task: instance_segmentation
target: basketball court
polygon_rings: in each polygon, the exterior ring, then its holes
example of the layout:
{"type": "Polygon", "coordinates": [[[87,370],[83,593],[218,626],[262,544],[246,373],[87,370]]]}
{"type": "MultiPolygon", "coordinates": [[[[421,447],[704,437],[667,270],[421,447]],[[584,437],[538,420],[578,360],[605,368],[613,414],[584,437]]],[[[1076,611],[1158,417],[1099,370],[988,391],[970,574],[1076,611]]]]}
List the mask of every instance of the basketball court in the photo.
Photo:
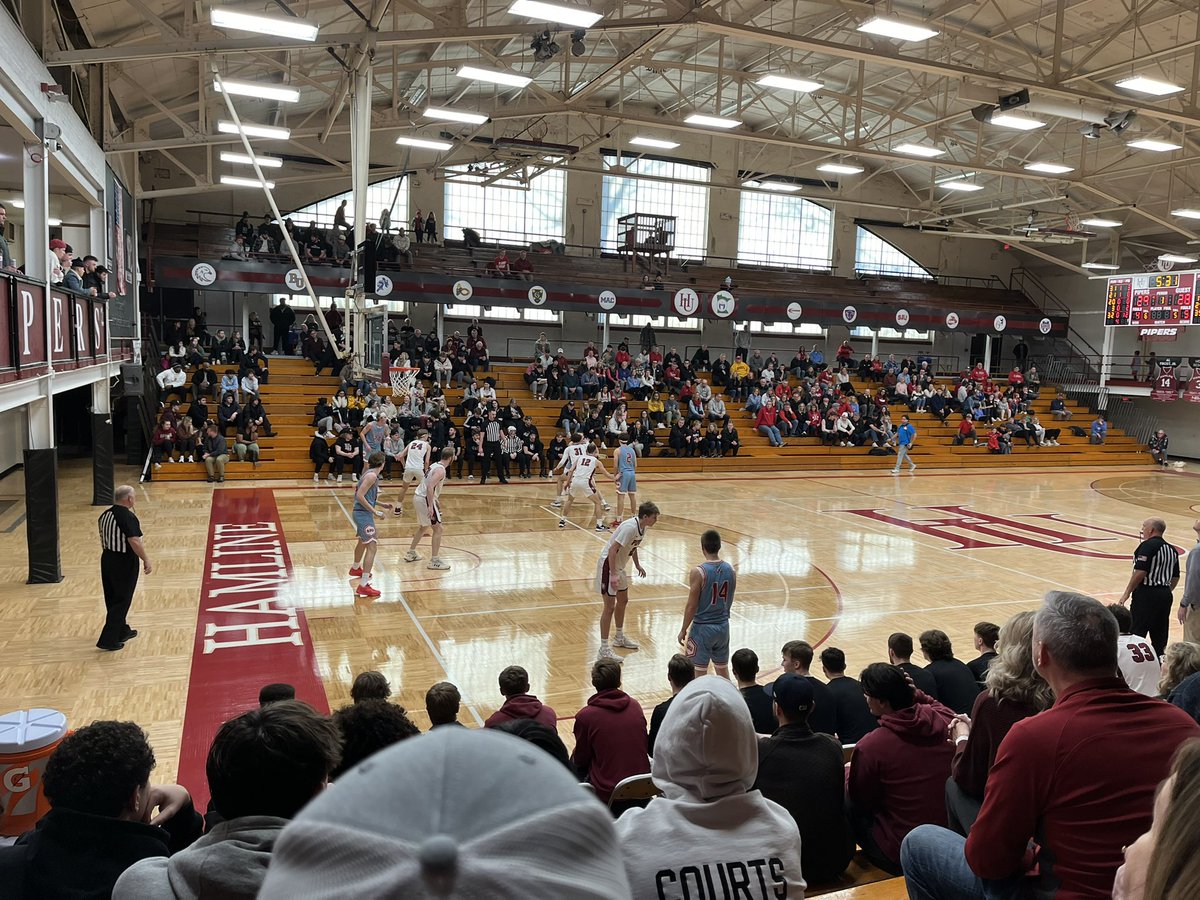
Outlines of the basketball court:
{"type": "MultiPolygon", "coordinates": [[[[6,708],[55,707],[77,724],[100,718],[134,719],[148,729],[159,760],[158,779],[175,777],[198,789],[209,738],[222,719],[254,703],[262,683],[286,680],[318,708],[344,704],[354,675],[369,668],[384,672],[417,723],[425,727],[424,692],[435,681],[452,680],[463,694],[462,722],[477,726],[500,704],[495,676],[510,663],[527,667],[534,692],[557,710],[564,735],[592,690],[587,677],[598,646],[594,566],[608,536],[594,532],[586,510],[575,510],[574,527],[558,530],[552,483],[537,478],[503,487],[452,480],[443,492],[448,572],[429,571],[427,540],[420,563],[400,561],[415,526],[412,513],[382,521],[375,583],[384,595],[376,600],[355,599],[347,572],[353,552],[352,485],[315,487],[311,482],[242,482],[246,487],[156,482],[137,487],[137,508],[155,570],[140,583],[129,621],[141,634],[117,654],[93,647],[103,616],[94,521],[101,509],[87,505],[90,466],[70,463],[63,466],[63,583],[26,586],[20,477],[0,481],[0,540],[9,595],[0,612],[0,703],[6,708]]],[[[924,471],[892,477],[884,460],[879,472],[642,476],[638,500],[654,500],[663,511],[640,551],[647,578],[633,578],[626,631],[642,648],[624,655],[625,688],[648,709],[666,696],[665,663],[675,651],[689,567],[701,560],[699,533],[716,526],[740,578],[731,624],[731,644],[758,652],[764,681],[776,670],[780,645],[793,638],[845,649],[852,672],[885,656],[887,634],[938,627],[950,634],[959,657],[972,659],[971,627],[982,618],[1000,623],[1053,589],[1070,589],[1115,601],[1125,583],[1138,526],[1150,514],[1163,514],[1175,545],[1192,547],[1191,524],[1199,511],[1194,473],[1127,469],[924,471]]],[[[384,482],[382,501],[394,498],[399,481],[384,482]]]]}

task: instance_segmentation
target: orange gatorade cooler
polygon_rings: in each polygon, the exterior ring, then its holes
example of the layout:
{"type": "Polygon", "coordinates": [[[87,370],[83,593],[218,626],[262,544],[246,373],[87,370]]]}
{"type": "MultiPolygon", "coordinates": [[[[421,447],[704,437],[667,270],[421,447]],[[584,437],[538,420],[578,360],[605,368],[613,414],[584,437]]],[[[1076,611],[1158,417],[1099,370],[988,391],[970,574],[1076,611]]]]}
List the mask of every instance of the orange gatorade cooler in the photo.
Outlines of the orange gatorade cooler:
{"type": "Polygon", "coordinates": [[[16,836],[32,829],[38,820],[51,808],[43,793],[42,779],[48,759],[67,732],[67,717],[56,709],[36,708],[0,714],[0,836],[16,836]]]}

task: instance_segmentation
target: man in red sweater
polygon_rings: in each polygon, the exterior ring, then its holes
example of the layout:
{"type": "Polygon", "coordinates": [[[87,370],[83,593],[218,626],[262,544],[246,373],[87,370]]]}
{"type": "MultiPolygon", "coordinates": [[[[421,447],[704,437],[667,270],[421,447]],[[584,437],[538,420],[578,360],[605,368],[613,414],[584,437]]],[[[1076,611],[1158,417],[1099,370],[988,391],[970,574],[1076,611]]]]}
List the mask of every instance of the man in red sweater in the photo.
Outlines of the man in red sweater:
{"type": "Polygon", "coordinates": [[[967,839],[932,825],[914,830],[904,841],[901,858],[911,900],[962,900],[1019,896],[1053,897],[1062,900],[1111,897],[1116,870],[1122,861],[1122,849],[1150,827],[1156,786],[1166,777],[1174,751],[1185,740],[1200,735],[1199,725],[1183,711],[1130,690],[1117,673],[1117,622],[1111,613],[1098,601],[1076,593],[1049,592],[1033,626],[1034,666],[1055,692],[1056,702],[1049,710],[1016,723],[1003,740],[987,780],[984,803],[967,839]]]}
{"type": "Polygon", "coordinates": [[[498,679],[500,692],[506,698],[504,704],[486,720],[485,727],[495,727],[509,721],[520,719],[531,719],[551,729],[556,730],[557,717],[555,711],[529,692],[530,686],[527,670],[519,666],[509,666],[501,672],[498,679]]]}
{"type": "Polygon", "coordinates": [[[847,799],[855,837],[872,863],[893,874],[900,874],[900,845],[911,829],[926,823],[946,824],[944,787],[954,750],[947,740],[947,730],[955,712],[915,688],[905,672],[897,666],[877,662],[864,669],[859,679],[871,713],[878,718],[878,727],[859,739],[852,757],[847,782],[847,799]]]}
{"type": "Polygon", "coordinates": [[[598,659],[593,666],[591,677],[596,692],[576,715],[574,728],[575,746],[571,759],[578,772],[594,787],[601,800],[607,804],[614,787],[627,776],[649,773],[650,766],[647,750],[647,725],[640,705],[621,689],[621,665],[618,659],[598,659]]]}

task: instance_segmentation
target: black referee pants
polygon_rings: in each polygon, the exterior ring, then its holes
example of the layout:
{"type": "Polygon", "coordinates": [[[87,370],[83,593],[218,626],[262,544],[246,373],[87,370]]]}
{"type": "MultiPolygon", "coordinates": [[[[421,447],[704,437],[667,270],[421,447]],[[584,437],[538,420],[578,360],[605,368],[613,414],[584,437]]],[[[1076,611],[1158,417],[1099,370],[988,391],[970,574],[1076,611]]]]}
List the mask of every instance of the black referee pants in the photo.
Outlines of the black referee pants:
{"type": "Polygon", "coordinates": [[[1171,588],[1165,586],[1157,587],[1140,586],[1133,591],[1130,607],[1133,633],[1137,635],[1148,635],[1156,654],[1161,657],[1165,650],[1168,640],[1171,612],[1173,601],[1171,588]]]}
{"type": "Polygon", "coordinates": [[[481,483],[485,482],[494,469],[495,475],[503,482],[507,480],[507,468],[504,455],[501,450],[500,442],[484,441],[484,454],[482,460],[482,468],[481,483]]]}
{"type": "Polygon", "coordinates": [[[97,645],[115,646],[123,641],[129,629],[126,620],[139,577],[140,560],[134,553],[120,553],[104,550],[101,559],[101,575],[106,611],[105,624],[97,645]]]}

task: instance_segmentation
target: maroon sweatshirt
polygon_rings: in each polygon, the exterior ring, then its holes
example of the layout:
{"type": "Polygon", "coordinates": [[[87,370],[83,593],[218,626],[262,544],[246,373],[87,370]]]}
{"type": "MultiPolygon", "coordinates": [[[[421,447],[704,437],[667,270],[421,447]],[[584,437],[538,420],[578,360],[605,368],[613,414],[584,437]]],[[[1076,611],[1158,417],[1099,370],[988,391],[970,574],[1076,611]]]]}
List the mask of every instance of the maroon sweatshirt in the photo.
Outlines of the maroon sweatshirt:
{"type": "Polygon", "coordinates": [[[901,842],[911,830],[922,824],[947,825],[944,785],[950,771],[953,748],[947,741],[947,728],[955,714],[952,710],[918,690],[914,706],[880,717],[877,728],[862,737],[855,747],[847,780],[847,795],[857,811],[870,812],[874,817],[872,835],[883,853],[893,860],[899,860],[901,842]]]}
{"type": "Polygon", "coordinates": [[[952,776],[961,789],[969,796],[982,801],[988,774],[993,764],[1001,742],[1015,723],[1036,714],[1038,710],[1031,705],[1010,700],[996,701],[986,689],[977,696],[971,715],[971,726],[968,739],[956,745],[952,769],[952,776]]]}
{"type": "Polygon", "coordinates": [[[614,787],[624,778],[650,772],[650,765],[647,753],[646,723],[642,708],[620,689],[600,691],[589,698],[587,705],[577,713],[574,727],[575,749],[572,755],[573,764],[594,788],[602,801],[607,803],[614,787]]]}
{"type": "Polygon", "coordinates": [[[492,728],[509,721],[520,719],[531,719],[556,731],[557,726],[557,717],[555,711],[541,702],[537,697],[529,694],[510,695],[503,705],[486,720],[485,727],[492,728]]]}
{"type": "Polygon", "coordinates": [[[1027,873],[1036,862],[1039,889],[1061,900],[1111,897],[1115,873],[1122,862],[1122,849],[1150,828],[1155,789],[1168,773],[1173,753],[1183,741],[1200,735],[1200,725],[1180,709],[1130,690],[1119,676],[1085,680],[1064,691],[1049,710],[1015,723],[1003,740],[990,773],[983,805],[965,845],[966,861],[980,878],[999,879],[1027,873]],[[1026,852],[1030,840],[1037,844],[1036,859],[1026,852]]]}

